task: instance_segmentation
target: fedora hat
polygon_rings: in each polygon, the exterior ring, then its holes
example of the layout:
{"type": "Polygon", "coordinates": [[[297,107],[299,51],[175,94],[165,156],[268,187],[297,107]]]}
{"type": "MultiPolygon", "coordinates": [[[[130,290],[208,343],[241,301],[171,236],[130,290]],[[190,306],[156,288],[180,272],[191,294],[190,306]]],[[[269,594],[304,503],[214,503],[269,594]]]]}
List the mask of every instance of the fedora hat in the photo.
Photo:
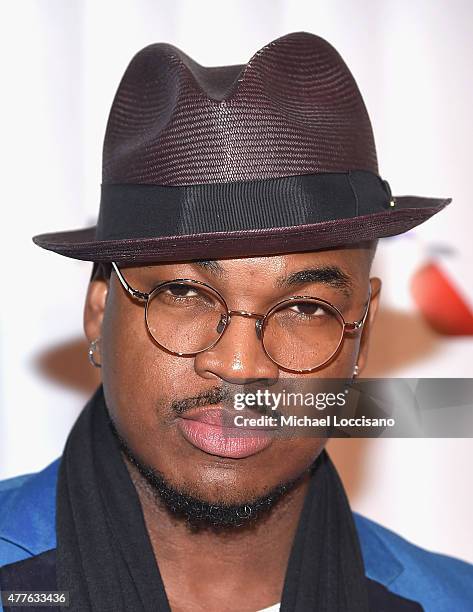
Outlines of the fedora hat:
{"type": "Polygon", "coordinates": [[[113,101],[104,139],[102,184],[99,214],[96,226],[33,236],[33,241],[41,247],[72,258],[96,262],[138,263],[265,255],[321,249],[400,234],[424,222],[451,202],[451,198],[393,196],[388,182],[379,175],[376,149],[369,116],[354,77],[335,48],[321,37],[300,31],[279,38],[256,52],[247,64],[204,68],[174,46],[162,43],[149,45],[136,54],[126,70],[113,101]]]}

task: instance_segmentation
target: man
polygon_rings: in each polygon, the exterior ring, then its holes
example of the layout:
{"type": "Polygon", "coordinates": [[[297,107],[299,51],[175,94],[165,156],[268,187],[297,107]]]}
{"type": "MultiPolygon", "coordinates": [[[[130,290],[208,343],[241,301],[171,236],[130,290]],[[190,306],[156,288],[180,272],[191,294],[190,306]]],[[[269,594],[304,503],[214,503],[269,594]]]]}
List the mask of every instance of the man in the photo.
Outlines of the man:
{"type": "MultiPolygon", "coordinates": [[[[36,244],[64,255],[96,262],[86,299],[84,320],[91,364],[101,368],[102,382],[73,426],[62,457],[40,473],[3,482],[0,533],[0,583],[4,591],[59,591],[69,593],[69,610],[255,611],[265,609],[290,611],[469,610],[473,607],[472,570],[466,563],[417,548],[386,529],[352,513],[321,436],[277,436],[277,429],[248,425],[238,429],[230,404],[236,393],[262,386],[355,378],[366,365],[369,337],[380,299],[381,279],[369,277],[377,239],[409,230],[445,207],[451,200],[392,195],[388,183],[379,176],[370,121],[354,79],[336,50],[320,37],[298,32],[274,41],[255,54],[247,65],[205,69],[171,45],[150,45],[135,56],[122,79],[111,110],[104,145],[102,197],[97,227],[34,237],[36,244]]],[[[246,407],[241,416],[255,417],[259,411],[246,407]]]]}

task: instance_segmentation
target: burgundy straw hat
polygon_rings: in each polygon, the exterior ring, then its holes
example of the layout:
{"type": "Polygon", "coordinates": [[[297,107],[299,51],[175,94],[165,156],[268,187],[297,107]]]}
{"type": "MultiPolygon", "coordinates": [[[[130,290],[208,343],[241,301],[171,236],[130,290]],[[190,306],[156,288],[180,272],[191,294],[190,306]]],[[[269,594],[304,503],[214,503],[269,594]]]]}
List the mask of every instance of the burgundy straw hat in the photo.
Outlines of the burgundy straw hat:
{"type": "Polygon", "coordinates": [[[103,177],[99,215],[96,227],[37,235],[33,239],[37,245],[69,257],[96,262],[138,263],[262,255],[322,249],[402,233],[420,224],[449,204],[452,200],[412,196],[392,196],[388,182],[378,175],[377,155],[369,116],[354,78],[338,52],[325,40],[313,34],[298,32],[279,38],[258,51],[246,65],[204,68],[173,46],[161,43],[147,46],[133,58],[121,81],[111,109],[103,148],[103,177]]]}

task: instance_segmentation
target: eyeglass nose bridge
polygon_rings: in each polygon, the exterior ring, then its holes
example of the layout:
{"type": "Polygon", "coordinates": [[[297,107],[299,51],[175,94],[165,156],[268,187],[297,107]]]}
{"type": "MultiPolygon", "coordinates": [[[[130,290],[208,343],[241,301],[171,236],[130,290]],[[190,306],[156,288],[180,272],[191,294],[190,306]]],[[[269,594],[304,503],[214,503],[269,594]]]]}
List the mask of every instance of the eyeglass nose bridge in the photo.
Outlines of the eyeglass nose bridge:
{"type": "Polygon", "coordinates": [[[230,323],[232,316],[241,316],[247,318],[252,318],[256,319],[255,324],[255,329],[258,339],[261,339],[264,320],[266,315],[259,313],[254,313],[246,311],[240,310],[229,310],[227,314],[222,316],[221,320],[217,329],[218,333],[222,333],[227,328],[230,323]],[[219,329],[221,324],[223,324],[223,328],[219,329]]]}

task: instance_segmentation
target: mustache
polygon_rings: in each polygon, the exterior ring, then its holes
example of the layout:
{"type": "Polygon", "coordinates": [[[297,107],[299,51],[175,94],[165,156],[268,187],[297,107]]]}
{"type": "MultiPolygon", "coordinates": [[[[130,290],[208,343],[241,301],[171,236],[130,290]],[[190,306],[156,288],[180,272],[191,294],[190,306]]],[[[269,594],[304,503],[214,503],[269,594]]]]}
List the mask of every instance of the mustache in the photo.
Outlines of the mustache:
{"type": "MultiPolygon", "coordinates": [[[[231,388],[227,386],[217,386],[202,392],[192,397],[172,401],[171,408],[176,416],[180,416],[190,409],[210,405],[224,404],[228,407],[234,409],[234,397],[236,393],[243,393],[251,391],[247,388],[231,388]]],[[[270,405],[263,404],[261,405],[258,404],[248,409],[262,415],[269,416],[269,415],[277,417],[282,414],[277,410],[271,409],[270,405]]]]}
{"type": "Polygon", "coordinates": [[[232,395],[227,387],[215,387],[189,398],[172,401],[171,408],[176,415],[180,415],[193,408],[209,405],[213,405],[223,403],[228,403],[231,399],[232,395]]]}

